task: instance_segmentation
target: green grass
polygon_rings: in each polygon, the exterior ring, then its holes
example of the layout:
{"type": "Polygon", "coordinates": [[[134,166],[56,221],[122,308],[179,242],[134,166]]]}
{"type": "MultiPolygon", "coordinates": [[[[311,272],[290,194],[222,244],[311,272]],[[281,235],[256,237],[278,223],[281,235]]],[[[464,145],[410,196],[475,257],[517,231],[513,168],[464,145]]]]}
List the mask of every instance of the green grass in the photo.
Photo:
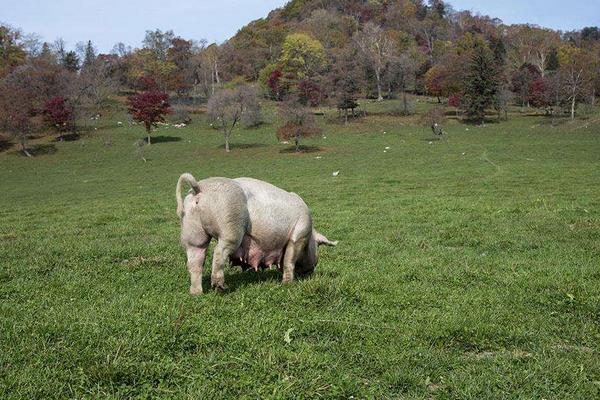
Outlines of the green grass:
{"type": "MultiPolygon", "coordinates": [[[[305,141],[321,152],[289,155],[275,139],[275,125],[236,131],[232,154],[224,154],[220,135],[199,118],[186,129],[162,128],[154,135],[176,138],[151,145],[143,163],[132,144],[144,135],[141,127],[117,127],[118,114],[101,120],[99,128],[76,141],[52,143],[56,152],[30,159],[13,154],[16,147],[0,154],[0,398],[313,398],[512,398],[535,399],[598,398],[600,391],[600,127],[594,118],[553,126],[542,117],[514,115],[510,121],[479,127],[449,121],[447,141],[432,141],[430,130],[414,124],[415,118],[396,118],[377,112],[395,104],[368,105],[369,117],[348,126],[324,121],[324,136],[305,141]],[[341,244],[335,249],[324,248],[314,277],[283,287],[278,273],[226,272],[229,293],[222,295],[209,291],[199,299],[190,297],[184,253],[179,244],[174,195],[176,181],[181,172],[191,172],[198,178],[252,176],[299,193],[312,209],[316,228],[341,244]]],[[[207,289],[210,271],[207,267],[203,286],[207,289]]]]}

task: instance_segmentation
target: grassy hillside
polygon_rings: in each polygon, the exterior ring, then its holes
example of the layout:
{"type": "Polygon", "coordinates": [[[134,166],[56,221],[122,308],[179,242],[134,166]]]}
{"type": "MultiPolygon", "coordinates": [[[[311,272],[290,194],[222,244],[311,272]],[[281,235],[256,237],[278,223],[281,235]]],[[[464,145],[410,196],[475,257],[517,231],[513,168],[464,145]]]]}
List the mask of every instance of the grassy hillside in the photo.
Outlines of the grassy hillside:
{"type": "MultiPolygon", "coordinates": [[[[389,103],[368,105],[369,116],[346,127],[332,121],[333,111],[321,118],[325,136],[306,141],[312,151],[297,155],[275,140],[275,126],[269,123],[257,129],[235,131],[232,154],[223,152],[221,136],[198,115],[194,124],[182,129],[161,127],[142,161],[133,143],[144,136],[142,127],[118,126],[124,115],[106,116],[78,141],[43,142],[50,153],[29,159],[14,154],[14,148],[0,153],[0,398],[97,398],[101,397],[230,398],[595,398],[600,392],[600,143],[598,117],[553,126],[541,116],[513,115],[509,121],[480,127],[449,121],[447,141],[434,141],[431,131],[415,124],[415,118],[396,118],[385,113],[389,103]],[[174,193],[177,177],[187,170],[198,178],[252,176],[301,194],[313,212],[316,227],[340,246],[324,250],[315,277],[283,287],[278,272],[242,273],[230,268],[225,275],[229,290],[224,296],[211,291],[199,298],[190,297],[184,253],[179,245],[174,193]]],[[[210,267],[205,269],[204,288],[209,286],[210,267]]]]}

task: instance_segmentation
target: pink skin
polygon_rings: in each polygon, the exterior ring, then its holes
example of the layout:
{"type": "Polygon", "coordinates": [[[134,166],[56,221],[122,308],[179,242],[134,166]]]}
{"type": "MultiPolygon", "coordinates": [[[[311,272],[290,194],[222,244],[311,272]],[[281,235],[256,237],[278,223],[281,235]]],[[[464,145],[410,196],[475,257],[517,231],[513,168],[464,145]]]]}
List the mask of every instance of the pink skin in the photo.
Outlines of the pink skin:
{"type": "Polygon", "coordinates": [[[281,266],[283,261],[284,253],[284,249],[268,250],[261,248],[259,244],[255,242],[252,238],[245,236],[240,246],[234,254],[229,258],[233,265],[241,266],[242,268],[247,269],[251,268],[258,271],[258,269],[271,268],[274,266],[281,266]]]}

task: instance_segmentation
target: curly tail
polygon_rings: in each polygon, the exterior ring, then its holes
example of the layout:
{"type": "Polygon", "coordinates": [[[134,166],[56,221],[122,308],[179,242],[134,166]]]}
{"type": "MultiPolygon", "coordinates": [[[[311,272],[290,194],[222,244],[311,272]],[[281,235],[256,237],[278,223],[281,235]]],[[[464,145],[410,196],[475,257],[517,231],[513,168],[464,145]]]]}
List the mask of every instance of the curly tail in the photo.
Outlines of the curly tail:
{"type": "Polygon", "coordinates": [[[183,183],[186,183],[190,185],[195,194],[197,194],[200,192],[200,188],[195,178],[189,173],[183,173],[180,177],[177,183],[176,189],[177,209],[177,215],[182,219],[184,214],[183,205],[183,198],[181,192],[183,183]]]}

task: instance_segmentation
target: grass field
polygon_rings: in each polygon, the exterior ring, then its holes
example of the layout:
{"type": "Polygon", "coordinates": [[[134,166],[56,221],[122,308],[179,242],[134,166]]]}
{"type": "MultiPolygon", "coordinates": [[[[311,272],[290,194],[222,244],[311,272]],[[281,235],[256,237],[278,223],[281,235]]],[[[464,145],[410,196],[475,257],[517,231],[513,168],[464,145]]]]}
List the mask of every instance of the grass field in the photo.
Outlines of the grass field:
{"type": "MultiPolygon", "coordinates": [[[[104,116],[94,130],[71,142],[44,142],[49,153],[30,159],[14,154],[16,147],[0,153],[0,399],[35,398],[338,398],[474,399],[493,398],[554,399],[591,399],[600,396],[600,125],[594,117],[553,126],[543,117],[523,115],[483,127],[448,122],[448,140],[438,142],[412,118],[396,118],[385,113],[385,105],[369,105],[370,116],[347,126],[323,120],[323,136],[306,141],[313,151],[297,155],[275,141],[275,125],[236,130],[231,154],[224,154],[221,136],[198,115],[195,123],[183,129],[159,128],[143,162],[132,143],[145,136],[141,127],[117,126],[123,115],[104,116]],[[323,249],[315,276],[284,287],[277,272],[242,273],[230,268],[226,272],[227,293],[190,298],[185,256],[178,242],[179,223],[175,213],[174,187],[181,172],[191,172],[198,178],[252,176],[301,194],[312,210],[316,227],[340,246],[323,249]]],[[[204,288],[209,288],[210,267],[205,269],[204,288]]]]}

